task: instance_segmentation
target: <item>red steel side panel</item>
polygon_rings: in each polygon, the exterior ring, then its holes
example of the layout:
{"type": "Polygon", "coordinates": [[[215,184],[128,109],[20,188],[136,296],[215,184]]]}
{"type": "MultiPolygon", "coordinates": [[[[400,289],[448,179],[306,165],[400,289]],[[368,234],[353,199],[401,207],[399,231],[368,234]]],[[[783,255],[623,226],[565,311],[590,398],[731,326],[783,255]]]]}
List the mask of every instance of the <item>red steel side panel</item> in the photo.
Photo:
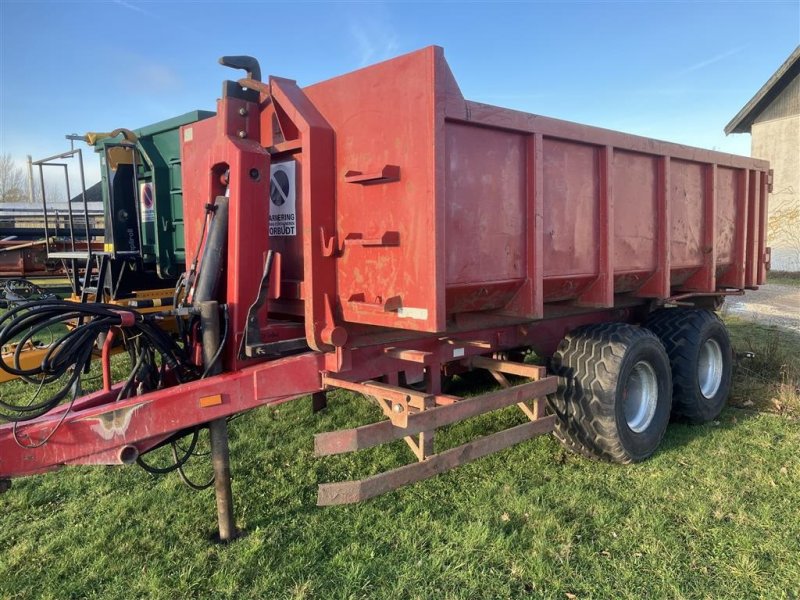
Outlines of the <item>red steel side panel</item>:
{"type": "Polygon", "coordinates": [[[734,258],[734,252],[736,229],[737,208],[736,204],[737,188],[737,173],[735,169],[722,167],[717,169],[716,206],[716,238],[718,271],[725,271],[724,267],[730,265],[734,258]]]}
{"type": "Polygon", "coordinates": [[[336,314],[346,322],[425,331],[445,331],[462,312],[533,320],[543,315],[543,304],[555,302],[603,308],[614,306],[615,295],[628,294],[644,298],[664,298],[680,292],[708,292],[757,285],[763,276],[766,162],[638,137],[465,101],[439,48],[429,48],[306,88],[305,92],[336,133],[336,314]]]}
{"type": "Polygon", "coordinates": [[[695,268],[702,263],[702,235],[704,223],[702,195],[703,191],[703,173],[701,164],[673,159],[671,166],[671,189],[670,202],[672,210],[671,233],[671,264],[673,269],[695,268]]]}
{"type": "Polygon", "coordinates": [[[615,169],[614,260],[617,274],[648,274],[654,271],[658,265],[657,233],[659,224],[658,215],[658,184],[657,157],[651,155],[621,151],[616,151],[614,165],[615,169]]]}
{"type": "MultiPolygon", "coordinates": [[[[663,299],[681,292],[709,292],[755,286],[763,280],[766,162],[663,142],[465,101],[439,48],[432,47],[305,88],[304,93],[335,133],[335,231],[319,232],[334,258],[335,290],[331,295],[331,310],[337,322],[433,332],[446,330],[466,312],[529,320],[543,317],[545,304],[555,302],[602,308],[614,306],[616,294],[663,299]]],[[[285,248],[284,299],[309,301],[310,282],[295,281],[309,247],[304,243],[303,256],[293,256],[300,244],[285,248]]],[[[303,237],[318,235],[305,224],[304,210],[331,201],[327,198],[304,201],[299,217],[303,237]]],[[[306,157],[296,154],[302,174],[306,157]]]]}
{"type": "Polygon", "coordinates": [[[430,48],[305,88],[305,92],[336,133],[336,224],[340,250],[336,267],[337,291],[341,313],[345,321],[426,331],[444,330],[443,281],[439,258],[443,236],[439,207],[437,153],[442,152],[437,126],[436,62],[441,58],[441,49],[430,48]]]}
{"type": "MultiPolygon", "coordinates": [[[[491,128],[510,136],[519,134],[540,135],[543,141],[543,264],[540,274],[545,302],[565,301],[576,305],[613,306],[612,294],[631,293],[638,297],[661,298],[685,291],[712,292],[755,284],[762,274],[764,248],[761,191],[751,191],[753,175],[761,181],[768,165],[763,161],[682,146],[469,102],[462,104],[448,103],[447,127],[491,128]],[[613,290],[603,284],[613,277],[613,290]]],[[[447,256],[469,251],[456,240],[447,238],[447,256]]],[[[500,246],[496,253],[498,263],[505,259],[500,246]]],[[[477,240],[471,239],[462,243],[472,247],[477,240]]],[[[534,227],[534,221],[528,218],[527,227],[534,227]]]]}
{"type": "Polygon", "coordinates": [[[592,146],[545,138],[544,149],[545,188],[544,227],[546,232],[544,277],[582,277],[597,275],[598,231],[598,149],[592,146]]]}
{"type": "Polygon", "coordinates": [[[470,310],[500,309],[505,306],[525,281],[527,264],[526,241],[527,220],[519,217],[527,214],[527,145],[525,136],[492,129],[482,129],[450,123],[446,129],[445,216],[445,240],[456,244],[459,251],[446,254],[447,309],[449,313],[470,310]],[[459,244],[463,240],[471,240],[470,244],[459,244]]]}

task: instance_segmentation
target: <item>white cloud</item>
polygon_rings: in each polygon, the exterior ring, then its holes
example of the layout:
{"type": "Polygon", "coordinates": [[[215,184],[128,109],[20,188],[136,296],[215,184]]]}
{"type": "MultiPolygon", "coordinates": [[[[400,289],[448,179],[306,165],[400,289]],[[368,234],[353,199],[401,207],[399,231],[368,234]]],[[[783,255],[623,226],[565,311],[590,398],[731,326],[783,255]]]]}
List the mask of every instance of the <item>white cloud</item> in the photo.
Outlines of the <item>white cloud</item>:
{"type": "Polygon", "coordinates": [[[742,51],[747,46],[740,46],[698,62],[676,73],[678,75],[684,75],[704,68],[713,64],[721,61],[742,51]]]}
{"type": "Polygon", "coordinates": [[[134,69],[132,79],[137,82],[138,89],[143,90],[147,90],[147,93],[156,93],[175,90],[180,87],[181,80],[178,74],[172,69],[166,65],[157,63],[140,63],[134,69]]]}
{"type": "Polygon", "coordinates": [[[140,6],[131,3],[124,0],[114,0],[114,3],[129,10],[143,14],[150,17],[154,17],[157,16],[145,9],[140,6]]]}
{"type": "Polygon", "coordinates": [[[350,28],[350,33],[354,43],[360,67],[391,58],[397,54],[400,46],[397,35],[391,27],[374,19],[367,22],[351,23],[350,28]]]}

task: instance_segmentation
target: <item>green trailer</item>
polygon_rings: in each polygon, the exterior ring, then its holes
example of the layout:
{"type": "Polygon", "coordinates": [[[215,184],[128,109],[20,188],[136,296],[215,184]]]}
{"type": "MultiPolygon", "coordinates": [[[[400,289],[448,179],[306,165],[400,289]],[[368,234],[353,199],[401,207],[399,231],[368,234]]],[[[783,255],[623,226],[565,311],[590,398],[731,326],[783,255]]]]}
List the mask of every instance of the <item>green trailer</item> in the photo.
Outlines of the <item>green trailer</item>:
{"type": "Polygon", "coordinates": [[[88,139],[100,155],[102,180],[101,184],[106,223],[105,251],[115,258],[133,264],[129,259],[139,259],[143,273],[165,280],[175,279],[184,269],[186,259],[181,180],[180,127],[213,116],[213,112],[197,110],[128,132],[124,130],[113,136],[98,136],[88,139]],[[134,170],[136,174],[135,184],[133,180],[134,170]]]}

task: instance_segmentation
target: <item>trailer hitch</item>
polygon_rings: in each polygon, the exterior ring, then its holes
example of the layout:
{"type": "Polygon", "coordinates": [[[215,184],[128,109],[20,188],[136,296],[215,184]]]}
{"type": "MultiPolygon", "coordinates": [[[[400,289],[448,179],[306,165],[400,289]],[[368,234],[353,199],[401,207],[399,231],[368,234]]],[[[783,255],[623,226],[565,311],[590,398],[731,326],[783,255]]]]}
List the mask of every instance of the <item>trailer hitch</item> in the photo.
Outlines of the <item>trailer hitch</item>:
{"type": "Polygon", "coordinates": [[[237,55],[235,56],[224,56],[218,59],[219,64],[234,69],[240,69],[246,71],[248,80],[249,79],[260,82],[261,80],[261,71],[259,63],[257,59],[253,57],[244,55],[237,55]]]}

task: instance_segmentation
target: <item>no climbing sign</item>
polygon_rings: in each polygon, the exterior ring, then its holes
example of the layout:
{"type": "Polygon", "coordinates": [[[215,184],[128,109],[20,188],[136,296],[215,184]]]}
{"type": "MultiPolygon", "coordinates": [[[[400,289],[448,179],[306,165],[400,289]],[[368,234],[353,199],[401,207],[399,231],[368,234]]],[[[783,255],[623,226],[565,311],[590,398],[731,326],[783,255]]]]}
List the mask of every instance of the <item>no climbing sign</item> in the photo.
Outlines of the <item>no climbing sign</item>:
{"type": "Polygon", "coordinates": [[[295,236],[297,228],[296,217],[295,161],[291,160],[286,162],[272,163],[270,171],[270,200],[269,223],[269,236],[295,236]]]}

